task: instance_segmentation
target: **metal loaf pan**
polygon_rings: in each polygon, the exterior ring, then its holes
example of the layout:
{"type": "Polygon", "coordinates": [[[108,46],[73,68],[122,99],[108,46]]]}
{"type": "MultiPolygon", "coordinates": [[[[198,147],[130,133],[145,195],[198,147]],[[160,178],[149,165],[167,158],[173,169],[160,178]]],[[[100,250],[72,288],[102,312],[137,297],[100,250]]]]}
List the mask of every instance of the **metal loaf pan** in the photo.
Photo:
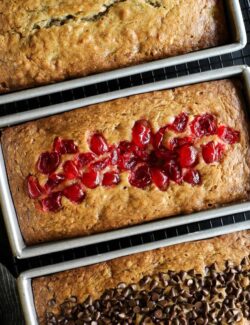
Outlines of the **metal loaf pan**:
{"type": "MultiPolygon", "coordinates": [[[[11,194],[8,182],[3,154],[1,144],[0,147],[0,194],[2,210],[10,242],[13,254],[18,258],[22,259],[69,249],[129,236],[158,230],[204,220],[246,211],[250,210],[250,202],[235,203],[222,207],[183,216],[177,216],[147,223],[145,224],[134,226],[79,238],[69,239],[32,246],[26,246],[21,234],[16,213],[11,194]]],[[[19,113],[1,118],[0,123],[0,128],[26,121],[40,118],[46,116],[70,110],[74,108],[102,102],[131,95],[176,87],[201,82],[237,76],[241,78],[245,88],[246,100],[250,108],[250,69],[245,66],[235,66],[233,67],[225,68],[191,75],[145,85],[128,89],[113,92],[83,99],[47,107],[27,112],[19,113]]]]}
{"type": "Polygon", "coordinates": [[[75,79],[39,87],[14,92],[0,95],[0,105],[12,102],[49,94],[88,85],[123,77],[148,71],[198,60],[229,53],[240,50],[245,47],[247,40],[246,32],[240,5],[239,0],[225,0],[224,3],[228,18],[229,32],[232,32],[232,43],[186,54],[164,59],[154,61],[125,68],[117,69],[116,70],[75,79]]]}
{"type": "Polygon", "coordinates": [[[18,279],[18,289],[23,311],[25,319],[27,325],[38,325],[37,314],[36,316],[32,287],[32,279],[43,276],[55,273],[77,268],[110,260],[119,257],[147,251],[180,243],[204,239],[246,229],[250,229],[250,222],[242,222],[232,226],[232,225],[225,226],[184,235],[173,238],[166,239],[154,242],[115,251],[107,253],[66,262],[38,268],[22,273],[18,279]]]}

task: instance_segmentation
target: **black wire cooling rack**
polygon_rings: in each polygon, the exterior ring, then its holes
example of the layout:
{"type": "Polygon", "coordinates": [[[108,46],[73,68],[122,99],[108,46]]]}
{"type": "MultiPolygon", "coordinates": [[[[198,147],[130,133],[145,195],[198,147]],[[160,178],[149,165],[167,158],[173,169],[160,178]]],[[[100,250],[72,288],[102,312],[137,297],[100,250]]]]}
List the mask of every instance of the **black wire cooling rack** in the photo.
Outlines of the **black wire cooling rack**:
{"type": "MultiPolygon", "coordinates": [[[[204,71],[235,65],[243,64],[250,65],[250,42],[243,50],[234,53],[171,67],[152,71],[132,76],[100,83],[94,85],[82,87],[76,89],[36,98],[17,102],[4,105],[0,105],[0,117],[17,112],[38,108],[68,101],[135,86],[204,71]]],[[[25,270],[37,267],[65,261],[77,258],[90,256],[136,245],[142,245],[146,243],[168,238],[175,237],[197,231],[220,227],[226,225],[233,225],[245,221],[250,221],[250,212],[243,213],[190,224],[183,226],[173,227],[168,229],[111,241],[95,245],[75,249],[26,260],[18,260],[12,257],[2,217],[0,216],[0,262],[5,264],[15,276],[25,270]]],[[[242,0],[240,1],[248,37],[250,37],[250,0],[242,0]]]]}

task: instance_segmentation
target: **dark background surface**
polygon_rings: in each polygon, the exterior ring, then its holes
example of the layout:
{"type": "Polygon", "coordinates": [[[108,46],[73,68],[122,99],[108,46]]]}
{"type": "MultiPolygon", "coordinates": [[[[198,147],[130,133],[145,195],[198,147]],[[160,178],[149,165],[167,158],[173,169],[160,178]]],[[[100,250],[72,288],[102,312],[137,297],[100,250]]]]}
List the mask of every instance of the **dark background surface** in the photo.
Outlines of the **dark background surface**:
{"type": "MultiPolygon", "coordinates": [[[[145,73],[88,86],[75,89],[50,95],[0,106],[0,117],[12,113],[50,105],[76,99],[95,95],[116,90],[172,78],[208,70],[234,65],[245,64],[250,65],[250,46],[249,42],[245,49],[234,53],[194,62],[157,70],[145,73]]],[[[250,221],[250,212],[215,219],[206,221],[193,223],[188,225],[170,228],[165,230],[158,231],[103,243],[66,251],[61,253],[57,253],[25,260],[18,260],[12,257],[2,217],[0,214],[0,262],[6,265],[12,273],[16,276],[21,272],[28,269],[36,267],[64,261],[76,258],[88,256],[128,247],[135,245],[141,245],[145,243],[190,233],[197,231],[219,227],[248,220],[250,221]]],[[[240,0],[246,28],[249,40],[250,34],[250,0],[240,0]]]]}

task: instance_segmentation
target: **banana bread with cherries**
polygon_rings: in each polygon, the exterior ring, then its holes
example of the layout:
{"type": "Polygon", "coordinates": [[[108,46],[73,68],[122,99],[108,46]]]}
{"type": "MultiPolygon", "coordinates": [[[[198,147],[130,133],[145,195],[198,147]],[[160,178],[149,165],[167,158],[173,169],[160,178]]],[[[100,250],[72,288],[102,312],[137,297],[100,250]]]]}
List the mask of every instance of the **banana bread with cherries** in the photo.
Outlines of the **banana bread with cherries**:
{"type": "Polygon", "coordinates": [[[97,0],[93,1],[85,0],[64,1],[50,0],[1,0],[0,5],[0,93],[31,87],[83,76],[163,58],[174,56],[227,43],[229,39],[225,18],[225,11],[222,0],[97,0]]]}
{"type": "Polygon", "coordinates": [[[99,324],[191,324],[250,324],[250,230],[236,233],[206,240],[176,245],[120,258],[94,265],[88,266],[34,279],[32,283],[35,305],[40,325],[51,324],[99,324]]]}
{"type": "Polygon", "coordinates": [[[92,234],[142,223],[174,215],[191,213],[231,202],[247,200],[249,192],[249,140],[247,123],[244,113],[244,103],[242,99],[239,80],[221,80],[172,89],[137,95],[94,105],[9,128],[3,131],[2,140],[3,151],[12,195],[23,237],[28,245],[43,242],[92,234]]]}

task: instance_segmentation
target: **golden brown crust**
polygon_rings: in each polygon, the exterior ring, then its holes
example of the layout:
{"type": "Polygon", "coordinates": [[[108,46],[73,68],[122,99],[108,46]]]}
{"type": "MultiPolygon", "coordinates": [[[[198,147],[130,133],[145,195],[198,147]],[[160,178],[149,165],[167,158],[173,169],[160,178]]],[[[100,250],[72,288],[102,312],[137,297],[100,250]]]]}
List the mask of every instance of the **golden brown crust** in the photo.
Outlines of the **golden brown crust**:
{"type": "Polygon", "coordinates": [[[126,66],[134,65],[139,63],[177,55],[215,46],[226,43],[228,38],[223,5],[223,0],[99,0],[94,2],[87,0],[80,1],[34,0],[2,0],[0,4],[0,93],[87,75],[126,66]]]}
{"type": "MultiPolygon", "coordinates": [[[[2,136],[2,143],[10,186],[22,233],[25,240],[28,245],[36,243],[97,233],[184,213],[188,213],[235,201],[248,199],[250,169],[249,168],[249,141],[246,121],[243,111],[244,107],[237,81],[222,80],[151,93],[143,94],[99,104],[6,129],[2,136]],[[87,196],[82,204],[74,205],[63,197],[63,209],[56,213],[39,211],[35,206],[35,201],[29,198],[27,194],[25,179],[30,173],[37,176],[42,184],[45,178],[36,171],[36,163],[40,153],[51,149],[53,141],[56,136],[75,140],[81,151],[88,151],[87,141],[89,132],[99,131],[104,134],[109,144],[116,143],[122,140],[131,140],[131,130],[136,120],[143,118],[150,120],[155,131],[164,125],[173,117],[184,111],[190,114],[190,121],[195,114],[212,113],[218,118],[218,123],[223,123],[240,131],[240,142],[230,147],[222,162],[208,165],[201,159],[197,167],[203,178],[203,185],[194,187],[186,183],[178,185],[172,182],[166,192],[159,191],[153,184],[145,190],[130,186],[127,173],[122,173],[122,182],[113,188],[99,187],[93,190],[87,190],[87,196]]],[[[201,141],[209,142],[213,135],[201,141]]]]}
{"type": "MultiPolygon", "coordinates": [[[[57,314],[59,305],[67,298],[74,296],[78,297],[80,302],[84,301],[89,294],[95,299],[99,298],[105,289],[116,287],[121,281],[127,284],[136,283],[146,275],[151,275],[170,270],[175,271],[187,271],[193,269],[199,273],[205,274],[205,266],[216,263],[218,267],[218,271],[223,271],[226,260],[229,260],[236,264],[240,264],[241,260],[250,253],[250,232],[249,230],[206,240],[181,244],[116,259],[106,262],[63,272],[44,277],[38,278],[33,280],[32,284],[37,314],[41,325],[45,324],[45,311],[51,311],[57,314]],[[48,307],[48,303],[53,297],[57,303],[55,307],[48,307]]],[[[246,321],[238,324],[248,324],[247,319],[246,321]]]]}

